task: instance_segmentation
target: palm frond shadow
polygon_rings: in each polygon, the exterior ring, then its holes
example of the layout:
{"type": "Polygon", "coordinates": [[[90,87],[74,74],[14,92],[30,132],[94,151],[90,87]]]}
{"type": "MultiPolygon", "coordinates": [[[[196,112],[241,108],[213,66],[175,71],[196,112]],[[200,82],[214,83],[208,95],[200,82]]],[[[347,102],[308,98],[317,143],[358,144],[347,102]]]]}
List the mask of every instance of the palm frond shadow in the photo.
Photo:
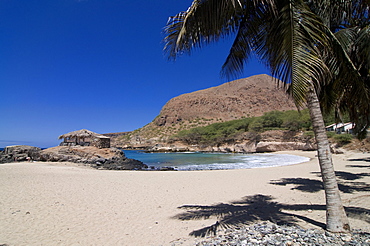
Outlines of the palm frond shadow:
{"type": "Polygon", "coordinates": [[[346,167],[361,168],[366,168],[370,169],[370,165],[346,165],[346,167]]]}
{"type": "MultiPolygon", "coordinates": [[[[313,225],[325,228],[325,224],[307,217],[293,213],[296,211],[319,210],[325,211],[327,206],[316,204],[297,204],[293,205],[280,203],[274,201],[272,196],[258,194],[251,196],[245,196],[242,200],[229,203],[221,203],[207,206],[201,205],[185,205],[178,208],[186,211],[175,216],[172,218],[184,221],[189,220],[199,220],[203,219],[216,218],[217,222],[209,226],[192,231],[189,235],[197,237],[204,237],[210,234],[216,234],[217,230],[232,227],[237,227],[241,225],[250,224],[262,221],[269,221],[281,225],[293,226],[298,224],[299,220],[302,220],[313,225]]],[[[349,217],[363,220],[370,224],[370,210],[357,207],[345,207],[346,211],[349,217]]]]}
{"type": "MultiPolygon", "coordinates": [[[[370,191],[370,184],[364,182],[354,181],[370,175],[369,173],[361,173],[357,174],[348,172],[341,171],[337,171],[336,174],[338,185],[339,190],[344,193],[363,192],[370,191]]],[[[305,178],[283,178],[279,180],[273,180],[269,183],[276,185],[285,186],[289,184],[292,185],[296,186],[290,189],[294,190],[299,190],[305,192],[309,192],[314,193],[323,190],[322,180],[320,180],[305,178]]],[[[317,172],[312,172],[319,177],[321,177],[321,174],[317,172]]]]}
{"type": "Polygon", "coordinates": [[[369,162],[370,162],[370,157],[368,158],[364,158],[352,159],[348,159],[348,161],[357,161],[364,162],[362,161],[369,162]]]}
{"type": "MultiPolygon", "coordinates": [[[[366,168],[370,169],[370,165],[359,163],[360,164],[356,164],[346,165],[346,167],[359,168],[366,168]]],[[[370,157],[366,158],[362,158],[354,159],[348,159],[348,161],[357,162],[370,162],[370,157]]]]}
{"type": "Polygon", "coordinates": [[[279,180],[272,180],[271,179],[270,184],[282,186],[290,185],[294,185],[296,186],[290,189],[292,190],[299,190],[305,192],[309,192],[314,193],[323,190],[323,187],[322,182],[323,181],[306,178],[282,178],[279,180]]]}
{"type": "Polygon", "coordinates": [[[288,214],[281,211],[281,204],[272,201],[274,197],[262,195],[257,195],[246,197],[240,201],[236,201],[229,204],[222,203],[209,206],[185,205],[178,208],[187,210],[186,212],[176,215],[174,218],[181,220],[193,220],[208,219],[211,217],[217,218],[218,221],[213,225],[191,232],[190,235],[198,237],[203,237],[214,232],[214,235],[219,228],[224,229],[233,226],[237,226],[241,224],[250,223],[263,220],[264,221],[271,221],[278,224],[283,224],[294,225],[297,219],[288,214]]]}
{"type": "MultiPolygon", "coordinates": [[[[355,173],[340,171],[336,171],[335,173],[337,178],[339,178],[343,180],[355,180],[360,179],[367,176],[370,176],[370,174],[368,173],[355,173]]],[[[318,176],[321,177],[321,174],[317,173],[318,176]]]]}

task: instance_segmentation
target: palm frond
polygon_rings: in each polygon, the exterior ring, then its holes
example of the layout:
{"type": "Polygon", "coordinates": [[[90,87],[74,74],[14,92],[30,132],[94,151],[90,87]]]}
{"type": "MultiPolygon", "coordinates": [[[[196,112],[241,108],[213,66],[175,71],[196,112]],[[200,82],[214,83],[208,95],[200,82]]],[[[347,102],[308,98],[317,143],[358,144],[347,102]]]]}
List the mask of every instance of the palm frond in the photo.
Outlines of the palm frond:
{"type": "Polygon", "coordinates": [[[200,47],[211,42],[214,42],[235,32],[242,16],[242,2],[246,2],[239,0],[213,0],[205,1],[195,0],[186,12],[181,12],[175,16],[170,18],[165,28],[166,37],[164,38],[165,44],[164,49],[168,56],[173,59],[180,54],[185,53],[189,53],[194,48],[200,47]]]}
{"type": "Polygon", "coordinates": [[[361,70],[363,68],[367,70],[370,75],[370,25],[367,25],[359,31],[357,40],[356,40],[354,45],[357,47],[357,55],[358,55],[357,59],[362,63],[360,64],[359,65],[361,70]]]}
{"type": "Polygon", "coordinates": [[[364,15],[368,10],[367,8],[368,4],[364,3],[366,1],[360,0],[323,0],[321,1],[308,1],[311,10],[317,14],[322,19],[324,24],[333,32],[335,32],[348,26],[349,20],[353,20],[355,19],[359,20],[359,17],[364,15]]]}
{"type": "Polygon", "coordinates": [[[337,77],[333,84],[337,84],[336,89],[341,92],[336,101],[338,102],[337,111],[345,111],[349,113],[351,119],[355,124],[355,133],[357,133],[359,138],[363,138],[366,134],[366,130],[370,125],[370,53],[370,37],[369,26],[363,28],[357,27],[351,28],[351,35],[344,35],[345,31],[338,32],[335,36],[345,49],[344,56],[338,49],[335,55],[341,55],[340,59],[341,60],[339,72],[337,77]]]}
{"type": "Polygon", "coordinates": [[[286,5],[281,5],[278,14],[275,18],[264,18],[265,24],[261,26],[260,32],[255,39],[254,47],[255,51],[266,63],[271,69],[273,75],[289,85],[289,91],[298,106],[302,106],[305,101],[306,94],[308,89],[309,81],[314,81],[318,91],[320,88],[320,82],[326,81],[330,73],[326,65],[323,61],[321,53],[323,47],[325,47],[328,41],[325,37],[323,24],[320,19],[315,16],[304,3],[298,1],[294,4],[289,1],[285,1],[286,5]]]}
{"type": "Polygon", "coordinates": [[[270,7],[274,5],[274,0],[194,0],[192,4],[187,11],[182,12],[170,18],[164,30],[166,36],[164,39],[165,45],[164,50],[170,59],[174,59],[179,55],[186,53],[190,53],[192,49],[201,47],[212,42],[216,42],[220,39],[236,33],[239,29],[241,21],[246,19],[246,13],[253,13],[255,9],[263,7],[266,8],[270,7]]]}
{"type": "Polygon", "coordinates": [[[222,67],[221,74],[222,77],[226,77],[230,79],[237,76],[243,72],[245,64],[247,63],[251,54],[251,42],[246,33],[249,30],[245,26],[245,20],[241,24],[241,25],[231,48],[228,56],[225,62],[222,67]]]}

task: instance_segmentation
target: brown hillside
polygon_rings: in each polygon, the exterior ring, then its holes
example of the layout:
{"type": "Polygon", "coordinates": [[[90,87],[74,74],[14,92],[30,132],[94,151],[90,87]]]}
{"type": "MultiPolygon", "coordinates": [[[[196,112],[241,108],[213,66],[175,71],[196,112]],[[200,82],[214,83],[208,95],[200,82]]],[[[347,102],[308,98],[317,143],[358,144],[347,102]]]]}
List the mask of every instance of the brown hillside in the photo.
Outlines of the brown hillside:
{"type": "Polygon", "coordinates": [[[191,121],[197,119],[207,119],[225,121],[237,119],[244,117],[260,116],[269,111],[277,110],[282,111],[296,109],[292,100],[288,97],[283,89],[278,87],[276,81],[271,77],[267,75],[257,75],[251,77],[237,80],[226,83],[219,86],[181,95],[170,100],[162,109],[159,116],[153,122],[158,126],[169,126],[184,121],[191,121]]]}
{"type": "Polygon", "coordinates": [[[271,77],[267,75],[258,75],[247,78],[233,81],[214,87],[178,96],[168,101],[159,114],[151,123],[127,135],[118,137],[112,137],[113,145],[121,147],[128,146],[136,147],[145,146],[165,141],[170,136],[181,130],[207,125],[217,122],[222,122],[247,117],[260,116],[267,112],[275,110],[283,111],[288,110],[295,110],[296,108],[291,98],[288,97],[283,88],[277,86],[276,81],[271,77]]]}

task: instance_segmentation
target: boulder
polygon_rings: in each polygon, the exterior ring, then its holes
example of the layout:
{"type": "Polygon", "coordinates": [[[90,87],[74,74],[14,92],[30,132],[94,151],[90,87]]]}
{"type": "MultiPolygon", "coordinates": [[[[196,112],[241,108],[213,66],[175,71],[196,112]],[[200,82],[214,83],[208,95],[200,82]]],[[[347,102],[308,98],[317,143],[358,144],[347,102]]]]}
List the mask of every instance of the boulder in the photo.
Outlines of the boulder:
{"type": "Polygon", "coordinates": [[[341,148],[340,148],[338,144],[331,144],[330,147],[331,153],[336,154],[344,154],[344,150],[341,148]]]}
{"type": "Polygon", "coordinates": [[[106,148],[100,149],[96,147],[88,146],[59,146],[43,150],[40,152],[38,158],[35,159],[39,161],[54,162],[66,162],[81,163],[92,167],[101,169],[118,170],[137,170],[146,169],[148,166],[137,160],[127,158],[122,151],[116,148],[106,148]]]}
{"type": "MultiPolygon", "coordinates": [[[[148,167],[147,165],[143,164],[144,163],[138,160],[127,158],[123,158],[121,159],[108,160],[101,166],[103,169],[114,170],[138,170],[147,169],[148,167]]],[[[99,166],[101,165],[96,165],[99,166]]]]}
{"type": "Polygon", "coordinates": [[[42,150],[36,147],[23,145],[19,145],[15,146],[9,146],[4,149],[4,151],[0,151],[0,163],[8,163],[18,161],[32,161],[30,160],[49,162],[69,162],[85,164],[99,169],[120,170],[139,170],[148,168],[149,167],[140,161],[128,158],[124,155],[123,151],[116,148],[106,148],[100,149],[96,147],[88,146],[75,146],[71,147],[67,146],[60,146],[42,150]]]}
{"type": "Polygon", "coordinates": [[[311,150],[315,150],[315,147],[310,144],[306,143],[298,142],[258,142],[256,148],[256,153],[267,152],[283,151],[290,150],[306,150],[304,151],[311,150]]]}
{"type": "Polygon", "coordinates": [[[36,159],[39,154],[41,150],[40,148],[31,146],[23,145],[15,145],[13,146],[8,146],[4,149],[5,150],[0,152],[0,163],[7,163],[21,161],[30,161],[36,159]]]}

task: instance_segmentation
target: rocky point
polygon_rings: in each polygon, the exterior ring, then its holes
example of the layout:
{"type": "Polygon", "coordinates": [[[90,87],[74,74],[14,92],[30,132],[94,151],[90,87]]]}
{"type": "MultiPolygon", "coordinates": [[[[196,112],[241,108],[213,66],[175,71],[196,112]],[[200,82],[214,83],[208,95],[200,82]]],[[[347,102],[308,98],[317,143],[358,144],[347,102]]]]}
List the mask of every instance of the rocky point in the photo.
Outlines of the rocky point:
{"type": "Polygon", "coordinates": [[[99,148],[88,146],[58,146],[42,150],[36,147],[21,145],[16,146],[7,146],[0,154],[0,163],[5,163],[23,161],[32,161],[55,162],[68,162],[79,163],[99,169],[120,170],[139,170],[148,168],[148,166],[137,160],[126,158],[125,154],[120,150],[116,148],[99,148]]]}

